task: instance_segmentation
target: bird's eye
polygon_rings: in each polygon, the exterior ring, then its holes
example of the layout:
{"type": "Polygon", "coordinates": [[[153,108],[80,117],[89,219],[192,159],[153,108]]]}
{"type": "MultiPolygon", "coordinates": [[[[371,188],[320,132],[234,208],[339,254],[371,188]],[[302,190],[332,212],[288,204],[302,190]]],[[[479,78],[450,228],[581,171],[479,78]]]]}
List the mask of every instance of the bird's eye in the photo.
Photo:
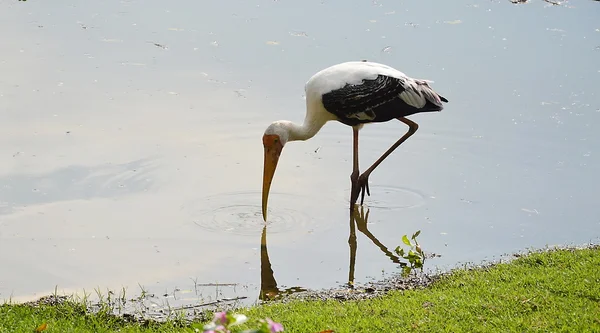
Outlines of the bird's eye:
{"type": "Polygon", "coordinates": [[[276,143],[278,143],[279,139],[275,138],[273,142],[276,143]]]}

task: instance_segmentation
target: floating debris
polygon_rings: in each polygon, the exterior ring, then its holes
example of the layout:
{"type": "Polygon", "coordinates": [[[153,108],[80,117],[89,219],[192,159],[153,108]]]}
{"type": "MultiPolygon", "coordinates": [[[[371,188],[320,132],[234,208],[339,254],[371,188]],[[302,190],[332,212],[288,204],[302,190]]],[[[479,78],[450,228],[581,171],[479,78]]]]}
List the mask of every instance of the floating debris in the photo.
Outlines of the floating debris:
{"type": "Polygon", "coordinates": [[[126,62],[122,62],[124,63],[121,63],[121,65],[126,66],[146,66],[146,64],[144,63],[127,62],[126,62]]]}
{"type": "Polygon", "coordinates": [[[553,5],[561,5],[561,3],[550,0],[544,0],[544,1],[553,5]]]}
{"type": "Polygon", "coordinates": [[[389,53],[391,51],[392,47],[391,46],[388,46],[384,47],[381,51],[385,53],[389,53]]]}
{"type": "Polygon", "coordinates": [[[109,39],[105,38],[100,41],[107,42],[123,42],[123,40],[117,39],[109,39]]]}
{"type": "Polygon", "coordinates": [[[267,41],[266,44],[269,45],[279,45],[280,43],[276,41],[267,41]]]}
{"type": "Polygon", "coordinates": [[[246,98],[245,94],[243,93],[247,90],[243,89],[237,89],[239,90],[234,90],[234,91],[238,97],[242,98],[246,98]]]}
{"type": "Polygon", "coordinates": [[[153,42],[148,42],[150,43],[157,47],[164,49],[168,49],[169,48],[165,45],[153,42]]]}
{"type": "Polygon", "coordinates": [[[549,102],[543,101],[539,104],[544,105],[555,105],[559,103],[557,102],[549,102]]]}
{"type": "Polygon", "coordinates": [[[308,37],[307,33],[303,32],[291,32],[289,33],[291,36],[298,37],[308,37]]]}
{"type": "Polygon", "coordinates": [[[521,210],[528,213],[533,213],[537,215],[539,215],[539,211],[538,213],[537,209],[532,209],[522,208],[521,210]]]}
{"type": "Polygon", "coordinates": [[[444,23],[449,24],[461,24],[462,22],[462,20],[454,20],[452,21],[444,21],[444,23]]]}

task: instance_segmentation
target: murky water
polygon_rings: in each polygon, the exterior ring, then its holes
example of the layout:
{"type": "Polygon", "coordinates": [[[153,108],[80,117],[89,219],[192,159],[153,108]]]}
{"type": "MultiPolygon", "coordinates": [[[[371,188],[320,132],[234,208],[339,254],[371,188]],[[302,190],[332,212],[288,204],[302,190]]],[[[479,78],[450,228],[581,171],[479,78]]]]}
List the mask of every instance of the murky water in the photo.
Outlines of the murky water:
{"type": "MultiPolygon", "coordinates": [[[[600,4],[593,1],[574,1],[555,6],[541,0],[518,6],[506,1],[440,1],[427,3],[388,1],[236,1],[224,3],[136,1],[78,3],[4,0],[0,4],[0,29],[4,31],[0,57],[0,298],[27,298],[58,289],[68,291],[126,287],[133,294],[139,292],[138,283],[154,294],[188,293],[192,300],[234,294],[256,299],[260,291],[271,293],[278,289],[332,287],[352,279],[360,283],[398,270],[392,251],[405,235],[420,229],[423,249],[443,255],[428,262],[429,268],[447,268],[464,261],[480,261],[509,252],[555,244],[576,244],[599,239],[600,219],[597,208],[600,162],[600,63],[600,4]],[[270,223],[264,233],[260,210],[262,166],[262,133],[271,120],[286,119],[301,122],[304,117],[303,83],[316,71],[340,61],[367,59],[389,64],[415,77],[434,80],[434,88],[451,101],[443,112],[410,117],[421,125],[419,131],[372,173],[368,221],[352,224],[347,212],[351,166],[351,129],[331,122],[311,141],[289,144],[282,155],[270,196],[270,223]]],[[[367,126],[361,133],[360,154],[363,170],[405,132],[405,126],[399,122],[367,126]]]]}

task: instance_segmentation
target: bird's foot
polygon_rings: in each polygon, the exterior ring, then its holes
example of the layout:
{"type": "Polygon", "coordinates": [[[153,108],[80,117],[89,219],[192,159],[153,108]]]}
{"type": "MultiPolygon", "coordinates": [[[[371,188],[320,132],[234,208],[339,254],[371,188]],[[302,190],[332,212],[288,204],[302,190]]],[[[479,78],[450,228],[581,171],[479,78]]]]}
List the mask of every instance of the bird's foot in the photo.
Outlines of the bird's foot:
{"type": "Polygon", "coordinates": [[[358,176],[354,173],[351,175],[352,185],[350,201],[350,210],[353,211],[360,194],[361,199],[360,204],[362,206],[364,201],[365,193],[370,196],[370,191],[368,183],[368,179],[369,175],[365,174],[358,176]]]}
{"type": "Polygon", "coordinates": [[[365,193],[369,196],[370,196],[370,191],[368,181],[369,174],[364,174],[364,173],[358,177],[358,186],[360,190],[361,196],[361,205],[362,207],[364,201],[365,193]]]}

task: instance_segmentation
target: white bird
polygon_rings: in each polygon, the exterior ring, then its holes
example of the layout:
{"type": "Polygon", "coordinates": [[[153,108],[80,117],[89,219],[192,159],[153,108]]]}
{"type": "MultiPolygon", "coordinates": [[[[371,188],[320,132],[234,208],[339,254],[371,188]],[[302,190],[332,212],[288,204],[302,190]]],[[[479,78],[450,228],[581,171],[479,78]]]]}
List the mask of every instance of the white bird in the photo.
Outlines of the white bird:
{"type": "Polygon", "coordinates": [[[428,85],[430,81],[411,78],[390,66],[363,60],[342,63],[323,69],[312,76],[305,85],[306,99],[306,116],[302,125],[285,120],[276,121],[269,125],[263,134],[264,158],[264,167],[262,197],[262,214],[265,221],[267,217],[267,205],[270,187],[280,155],[286,142],[311,139],[327,121],[336,120],[353,128],[353,170],[350,177],[352,183],[350,199],[350,209],[352,210],[361,192],[361,205],[363,204],[365,192],[370,196],[368,177],[379,164],[418,129],[418,124],[405,117],[410,115],[423,112],[441,111],[443,107],[442,102],[449,102],[446,98],[439,95],[428,85]],[[365,123],[385,122],[396,118],[409,126],[408,132],[394,144],[368,169],[359,175],[358,156],[358,133],[365,123]]]}

